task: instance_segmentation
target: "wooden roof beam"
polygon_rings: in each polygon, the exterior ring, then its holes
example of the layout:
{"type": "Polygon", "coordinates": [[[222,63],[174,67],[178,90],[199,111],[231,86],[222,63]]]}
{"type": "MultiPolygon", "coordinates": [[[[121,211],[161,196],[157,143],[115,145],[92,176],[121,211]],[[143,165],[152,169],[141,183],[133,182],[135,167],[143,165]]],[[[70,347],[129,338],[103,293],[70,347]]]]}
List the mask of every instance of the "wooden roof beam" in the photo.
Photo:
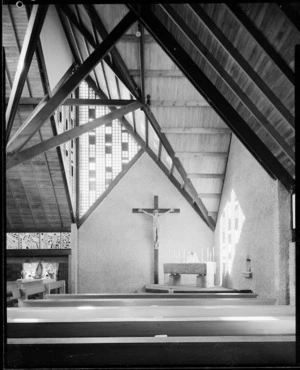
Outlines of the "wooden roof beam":
{"type": "MultiPolygon", "coordinates": [[[[161,69],[163,70],[151,69],[152,70],[147,69],[144,74],[145,77],[153,77],[157,78],[158,77],[185,77],[183,73],[179,70],[173,70],[161,69]]],[[[130,76],[135,76],[139,77],[141,74],[140,69],[129,69],[129,72],[130,76]]],[[[144,39],[145,37],[147,35],[144,35],[144,39]]]]}
{"type": "Polygon", "coordinates": [[[81,105],[98,106],[108,106],[106,107],[113,106],[125,106],[131,103],[132,103],[133,100],[129,100],[123,99],[125,100],[119,99],[81,99],[77,98],[79,99],[68,99],[61,105],[83,106],[81,105]]]}
{"type": "Polygon", "coordinates": [[[138,25],[138,29],[140,33],[139,42],[139,52],[140,72],[140,79],[141,93],[141,97],[144,104],[145,102],[145,75],[144,56],[144,28],[139,21],[138,25]]]}
{"type": "Polygon", "coordinates": [[[37,5],[33,7],[26,31],[18,64],[13,83],[12,90],[10,95],[8,104],[6,110],[6,116],[5,114],[6,122],[7,138],[9,138],[12,127],[16,113],[18,105],[24,86],[31,63],[34,52],[36,48],[39,37],[44,21],[48,9],[48,5],[37,5]]]}
{"type": "Polygon", "coordinates": [[[104,56],[108,53],[119,38],[136,20],[136,16],[130,11],[112,31],[109,35],[79,67],[74,72],[64,84],[48,101],[45,105],[40,105],[36,108],[31,116],[21,127],[10,141],[7,149],[8,153],[12,153],[21,149],[30,139],[34,134],[62,103],[68,96],[80,83],[91,72],[104,56]]]}
{"type": "Polygon", "coordinates": [[[194,33],[190,29],[179,15],[168,5],[163,5],[164,9],[173,20],[181,29],[201,54],[204,59],[205,59],[221,78],[235,94],[238,99],[242,102],[252,115],[256,118],[259,123],[286,154],[290,158],[293,163],[295,163],[295,154],[292,148],[286,143],[284,139],[271,124],[247,95],[224,69],[221,65],[194,33]]]}
{"type": "Polygon", "coordinates": [[[224,179],[225,175],[223,174],[205,173],[187,173],[188,178],[193,179],[224,179]]]}
{"type": "Polygon", "coordinates": [[[7,155],[7,159],[6,168],[9,169],[14,166],[18,164],[22,163],[38,155],[50,150],[78,137],[84,134],[101,126],[111,122],[115,119],[118,119],[130,112],[142,107],[142,103],[138,101],[134,101],[134,102],[128,105],[96,119],[87,123],[78,126],[70,130],[69,130],[33,146],[20,152],[15,153],[13,156],[7,155]]]}
{"type": "MultiPolygon", "coordinates": [[[[43,51],[40,40],[38,40],[36,51],[36,56],[42,84],[45,97],[50,97],[52,93],[51,90],[46,67],[43,51]]],[[[60,167],[64,186],[70,213],[70,218],[72,223],[76,222],[75,221],[75,209],[74,211],[69,188],[67,178],[63,161],[62,157],[61,148],[57,147],[56,149],[60,167]]],[[[57,200],[55,187],[52,179],[48,160],[47,155],[45,155],[45,159],[46,165],[53,188],[55,195],[56,200],[57,200]]],[[[53,134],[55,137],[57,134],[57,130],[53,114],[50,118],[50,121],[53,134]]],[[[26,5],[26,13],[29,18],[32,10],[32,5],[26,5]]],[[[61,228],[62,226],[62,222],[61,211],[58,205],[58,210],[61,222],[61,228]]],[[[39,131],[40,140],[42,141],[42,136],[40,130],[39,131]]],[[[63,76],[62,80],[65,80],[66,76],[63,76]]],[[[58,85],[60,86],[61,80],[58,85]]],[[[45,207],[43,203],[44,210],[45,207]]],[[[66,74],[69,75],[69,72],[66,74]]]]}
{"type": "MultiPolygon", "coordinates": [[[[68,5],[60,4],[61,5],[57,5],[57,8],[62,10],[65,14],[67,17],[78,30],[84,38],[94,49],[98,46],[95,41],[93,36],[90,33],[84,26],[84,25],[79,22],[78,21],[76,16],[71,9],[70,9],[68,5]]],[[[118,64],[113,64],[110,59],[107,55],[103,58],[106,63],[124,84],[128,89],[128,84],[126,79],[121,69],[120,69],[118,64]]],[[[131,92],[135,97],[139,95],[133,90],[129,87],[130,92],[131,92]]],[[[104,40],[106,36],[103,36],[102,39],[104,40]]],[[[93,22],[93,26],[95,27],[95,25],[93,22]]],[[[105,35],[108,35],[107,31],[105,35]]]]}
{"type": "MultiPolygon", "coordinates": [[[[96,105],[117,106],[126,105],[131,100],[113,99],[68,99],[61,104],[63,105],[96,105]]],[[[209,107],[209,104],[202,100],[197,101],[185,100],[151,100],[151,106],[154,107],[209,107]]],[[[25,98],[20,98],[19,105],[38,105],[43,98],[39,97],[32,98],[24,97],[25,98]]],[[[8,102],[8,98],[6,101],[8,102]]]]}
{"type": "Polygon", "coordinates": [[[239,66],[248,76],[259,89],[267,99],[293,129],[295,129],[294,117],[287,108],[282,102],[265,83],[259,75],[255,71],[251,66],[237,50],[225,36],[212,20],[206,13],[202,7],[198,4],[191,3],[189,5],[194,12],[199,18],[220,44],[235,61],[239,66]]]}
{"type": "Polygon", "coordinates": [[[172,162],[182,178],[185,185],[189,190],[193,196],[193,199],[196,203],[199,208],[201,213],[202,213],[202,217],[208,226],[214,231],[215,225],[213,220],[208,216],[207,211],[202,201],[198,198],[197,193],[191,181],[187,177],[185,170],[180,162],[177,157],[172,147],[168,141],[166,137],[162,132],[159,124],[156,119],[151,110],[147,105],[143,109],[154,130],[158,136],[166,150],[172,161],[172,162]]]}
{"type": "Polygon", "coordinates": [[[297,13],[291,6],[288,2],[279,2],[277,4],[281,10],[295,27],[300,31],[300,19],[299,12],[297,13]]]}
{"type": "MultiPolygon", "coordinates": [[[[140,33],[139,42],[139,52],[140,78],[141,98],[144,104],[146,104],[145,85],[145,71],[144,50],[144,29],[143,25],[139,22],[138,23],[138,32],[140,33]]],[[[146,115],[144,116],[145,122],[145,138],[146,146],[149,146],[149,123],[146,115]]]]}
{"type": "Polygon", "coordinates": [[[198,196],[201,198],[212,198],[219,199],[221,197],[221,193],[198,193],[198,196]]]}
{"type": "Polygon", "coordinates": [[[275,50],[265,37],[263,33],[262,33],[239,7],[237,4],[229,3],[225,3],[226,6],[234,16],[237,21],[248,31],[255,41],[263,50],[270,58],[273,62],[281,71],[290,82],[294,85],[295,76],[293,72],[281,55],[275,50]]]}
{"type": "Polygon", "coordinates": [[[185,128],[162,128],[161,132],[168,134],[230,134],[233,132],[228,128],[220,128],[200,127],[187,127],[185,128]]]}
{"type": "MultiPolygon", "coordinates": [[[[120,80],[123,81],[125,85],[133,95],[136,98],[140,98],[140,92],[138,87],[130,75],[128,70],[118,50],[114,47],[111,51],[111,55],[113,60],[115,64],[122,74],[124,78],[120,80]]],[[[92,23],[103,40],[106,36],[107,38],[108,33],[102,21],[94,8],[92,4],[83,4],[84,7],[91,20],[92,23]]]]}
{"type": "Polygon", "coordinates": [[[200,151],[198,152],[177,152],[176,151],[175,156],[179,158],[183,158],[202,157],[206,157],[204,156],[211,157],[220,157],[227,158],[228,154],[227,152],[210,152],[200,151]]]}
{"type": "Polygon", "coordinates": [[[149,5],[146,4],[142,6],[141,11],[132,5],[127,5],[133,9],[149,31],[159,44],[175,63],[185,74],[188,79],[199,92],[211,105],[216,112],[232,130],[233,132],[250,152],[262,165],[267,172],[274,178],[279,179],[290,191],[295,185],[294,179],[291,176],[265,145],[250,128],[240,115],[236,111],[190,57],[187,53],[178,43],[166,28],[162,24],[153,13],[149,5]]]}

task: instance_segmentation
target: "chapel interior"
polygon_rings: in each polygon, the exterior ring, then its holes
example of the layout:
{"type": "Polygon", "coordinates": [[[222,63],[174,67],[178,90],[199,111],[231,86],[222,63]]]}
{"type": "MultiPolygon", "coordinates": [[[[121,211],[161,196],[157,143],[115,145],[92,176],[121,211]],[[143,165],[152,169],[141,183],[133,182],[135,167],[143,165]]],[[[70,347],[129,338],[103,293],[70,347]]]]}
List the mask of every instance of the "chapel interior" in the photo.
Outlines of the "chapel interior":
{"type": "Polygon", "coordinates": [[[4,196],[3,253],[5,324],[5,368],[109,368],[227,366],[297,366],[296,319],[296,227],[295,146],[295,87],[299,75],[300,7],[298,2],[260,3],[96,3],[46,3],[30,1],[5,1],[2,5],[2,50],[3,174],[2,192],[4,196]]]}

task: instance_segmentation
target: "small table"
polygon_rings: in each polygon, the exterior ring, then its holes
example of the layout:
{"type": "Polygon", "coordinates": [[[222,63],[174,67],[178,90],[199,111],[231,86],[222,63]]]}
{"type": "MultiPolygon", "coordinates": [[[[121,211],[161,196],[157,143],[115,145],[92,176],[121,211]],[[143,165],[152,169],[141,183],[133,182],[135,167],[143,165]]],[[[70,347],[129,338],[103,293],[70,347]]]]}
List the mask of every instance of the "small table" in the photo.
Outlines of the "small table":
{"type": "Polygon", "coordinates": [[[196,286],[204,288],[210,288],[214,286],[215,262],[206,262],[204,263],[168,263],[164,264],[164,274],[169,273],[169,285],[180,285],[181,281],[181,274],[197,274],[196,281],[196,286]]]}

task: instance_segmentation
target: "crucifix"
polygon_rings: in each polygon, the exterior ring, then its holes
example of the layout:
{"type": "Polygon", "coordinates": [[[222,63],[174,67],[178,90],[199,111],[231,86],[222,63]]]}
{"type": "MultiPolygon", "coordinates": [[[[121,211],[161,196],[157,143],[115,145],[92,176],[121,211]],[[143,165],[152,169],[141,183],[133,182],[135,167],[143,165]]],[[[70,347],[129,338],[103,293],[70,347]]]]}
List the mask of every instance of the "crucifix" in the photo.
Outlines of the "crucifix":
{"type": "Polygon", "coordinates": [[[134,213],[143,213],[152,217],[153,219],[153,232],[154,252],[154,283],[158,285],[158,262],[159,240],[159,217],[166,214],[171,213],[180,213],[180,209],[168,208],[159,208],[158,205],[158,196],[154,196],[154,208],[150,209],[146,208],[144,209],[140,208],[136,208],[132,209],[133,214],[134,213]]]}

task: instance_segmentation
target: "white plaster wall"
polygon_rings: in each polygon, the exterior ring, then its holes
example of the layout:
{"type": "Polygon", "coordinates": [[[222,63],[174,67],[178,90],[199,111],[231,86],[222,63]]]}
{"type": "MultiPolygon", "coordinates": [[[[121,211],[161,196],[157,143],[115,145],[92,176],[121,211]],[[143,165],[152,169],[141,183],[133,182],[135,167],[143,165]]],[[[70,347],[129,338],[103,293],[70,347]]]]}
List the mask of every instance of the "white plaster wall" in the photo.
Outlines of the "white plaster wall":
{"type": "Polygon", "coordinates": [[[251,289],[261,297],[274,297],[278,299],[278,303],[284,303],[284,287],[287,282],[287,258],[286,253],[291,236],[291,231],[289,227],[290,207],[289,196],[286,190],[276,181],[272,179],[245,148],[233,134],[221,202],[214,238],[214,244],[216,248],[218,264],[217,269],[217,283],[222,280],[220,269],[220,227],[222,214],[230,197],[232,190],[234,190],[237,200],[245,218],[239,239],[236,245],[232,269],[227,281],[224,285],[231,288],[242,289],[251,289]],[[246,271],[246,259],[249,255],[251,259],[253,278],[249,279],[242,276],[242,271],[246,271]]]}
{"type": "Polygon", "coordinates": [[[153,208],[154,195],[159,195],[159,208],[180,208],[180,214],[169,214],[160,218],[160,283],[165,282],[162,267],[163,262],[172,262],[176,260],[176,256],[185,254],[189,251],[195,251],[199,257],[203,248],[211,247],[213,242],[213,232],[209,228],[190,206],[178,191],[148,155],[144,154],[127,174],[85,222],[78,231],[78,289],[79,293],[92,292],[133,292],[143,290],[145,285],[153,283],[153,262],[152,217],[142,214],[132,214],[132,208],[153,208]]]}
{"type": "Polygon", "coordinates": [[[53,89],[72,64],[73,60],[72,54],[67,40],[56,10],[54,5],[50,5],[48,9],[47,13],[42,30],[40,35],[41,43],[45,60],[46,67],[49,80],[50,88],[53,89]]]}

